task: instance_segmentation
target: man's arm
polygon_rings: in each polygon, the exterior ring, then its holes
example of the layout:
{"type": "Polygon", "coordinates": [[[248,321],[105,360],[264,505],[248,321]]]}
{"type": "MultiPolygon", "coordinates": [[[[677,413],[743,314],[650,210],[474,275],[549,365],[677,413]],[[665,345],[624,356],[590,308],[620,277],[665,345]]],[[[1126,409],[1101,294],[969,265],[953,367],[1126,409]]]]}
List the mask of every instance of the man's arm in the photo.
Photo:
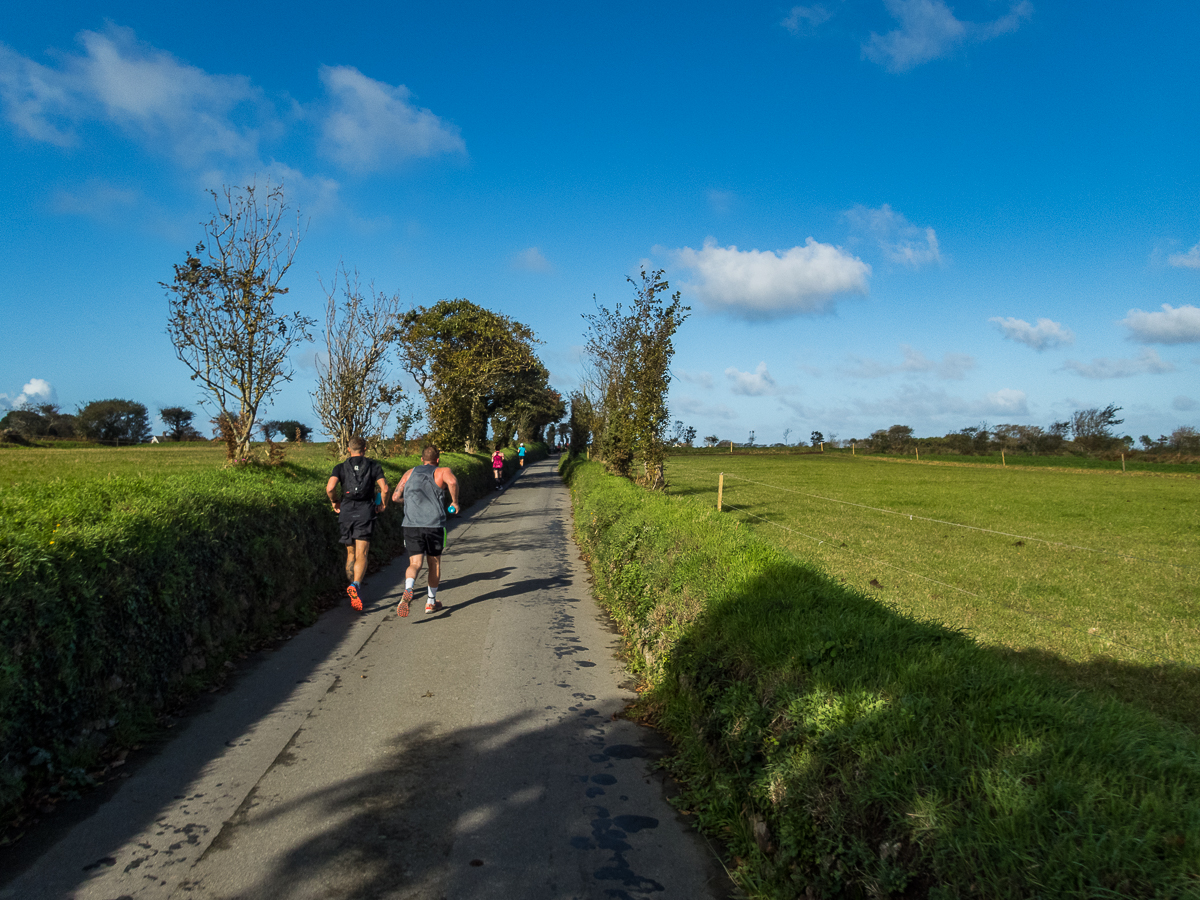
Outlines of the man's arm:
{"type": "Polygon", "coordinates": [[[379,491],[381,502],[380,507],[380,511],[386,510],[388,503],[388,497],[389,487],[385,477],[381,477],[376,480],[376,485],[379,491]]]}
{"type": "Polygon", "coordinates": [[[340,505],[334,494],[335,489],[339,482],[338,476],[330,476],[327,483],[326,490],[327,495],[335,512],[340,513],[340,505]]]}
{"type": "Polygon", "coordinates": [[[392,502],[400,502],[402,499],[403,490],[406,483],[412,470],[410,469],[404,472],[392,496],[392,502]]]}
{"type": "Polygon", "coordinates": [[[439,487],[446,489],[450,492],[452,506],[459,507],[458,492],[458,483],[454,474],[450,468],[446,467],[441,467],[435,471],[435,481],[439,487]]]}

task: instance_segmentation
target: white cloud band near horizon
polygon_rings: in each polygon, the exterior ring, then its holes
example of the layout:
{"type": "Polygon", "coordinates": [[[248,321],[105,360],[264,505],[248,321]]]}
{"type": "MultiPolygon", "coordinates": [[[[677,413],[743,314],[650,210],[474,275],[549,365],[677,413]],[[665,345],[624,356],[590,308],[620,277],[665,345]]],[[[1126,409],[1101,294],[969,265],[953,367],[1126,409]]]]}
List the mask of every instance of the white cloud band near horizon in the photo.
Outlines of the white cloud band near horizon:
{"type": "Polygon", "coordinates": [[[1065,370],[1074,372],[1086,378],[1097,380],[1123,378],[1146,374],[1162,374],[1175,371],[1177,367],[1172,363],[1162,359],[1156,351],[1150,348],[1144,348],[1136,358],[1128,359],[1094,358],[1090,364],[1075,360],[1068,360],[1064,365],[1065,370]]]}
{"type": "Polygon", "coordinates": [[[839,247],[818,242],[809,236],[804,245],[781,251],[739,250],[736,246],[722,247],[710,236],[699,251],[687,246],[672,253],[676,265],[694,273],[695,279],[687,286],[711,309],[750,319],[765,319],[828,312],[840,294],[868,294],[871,266],[839,247]]]}
{"type": "Polygon", "coordinates": [[[991,317],[988,321],[995,324],[1007,339],[1024,344],[1039,352],[1058,346],[1073,344],[1076,335],[1061,324],[1046,318],[1038,318],[1035,326],[1024,320],[1013,317],[991,317]]]}

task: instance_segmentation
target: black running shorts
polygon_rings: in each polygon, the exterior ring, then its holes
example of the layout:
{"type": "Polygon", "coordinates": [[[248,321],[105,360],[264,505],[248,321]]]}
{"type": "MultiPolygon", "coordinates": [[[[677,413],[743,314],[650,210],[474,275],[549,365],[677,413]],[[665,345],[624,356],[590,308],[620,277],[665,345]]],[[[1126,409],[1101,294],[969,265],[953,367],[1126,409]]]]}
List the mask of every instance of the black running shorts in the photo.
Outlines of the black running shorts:
{"type": "Polygon", "coordinates": [[[344,501],[342,505],[342,512],[339,516],[340,540],[342,544],[349,545],[357,541],[371,541],[375,523],[375,517],[369,506],[364,509],[348,509],[349,503],[344,501]]]}
{"type": "Polygon", "coordinates": [[[407,527],[403,528],[405,550],[408,556],[423,555],[434,557],[439,557],[442,553],[445,543],[445,529],[441,527],[407,527]]]}

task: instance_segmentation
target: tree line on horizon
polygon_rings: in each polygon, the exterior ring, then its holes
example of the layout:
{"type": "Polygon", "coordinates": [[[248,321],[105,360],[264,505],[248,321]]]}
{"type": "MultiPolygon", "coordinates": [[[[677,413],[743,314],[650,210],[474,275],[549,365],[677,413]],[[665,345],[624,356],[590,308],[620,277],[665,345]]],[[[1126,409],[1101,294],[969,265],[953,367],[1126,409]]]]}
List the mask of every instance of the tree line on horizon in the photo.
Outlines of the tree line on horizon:
{"type": "MultiPolygon", "coordinates": [[[[1008,424],[968,426],[941,436],[918,437],[911,426],[897,425],[875,431],[865,438],[840,439],[832,432],[828,439],[818,430],[811,433],[809,445],[816,447],[826,443],[835,448],[853,445],[868,452],[902,454],[920,452],[962,455],[981,455],[1002,451],[1030,455],[1132,452],[1136,449],[1147,454],[1200,454],[1200,433],[1192,426],[1179,426],[1168,435],[1161,435],[1156,439],[1143,434],[1136,443],[1130,435],[1118,435],[1114,428],[1125,421],[1116,416],[1122,408],[1110,403],[1107,407],[1077,410],[1067,420],[1056,422],[1045,428],[1035,425],[1008,424]]],[[[703,438],[707,447],[730,443],[730,439],[711,435],[703,438]]],[[[756,446],[752,430],[748,441],[734,444],[745,447],[756,446]]],[[[785,429],[783,443],[775,446],[790,446],[786,440],[792,429],[785,429]]]]}

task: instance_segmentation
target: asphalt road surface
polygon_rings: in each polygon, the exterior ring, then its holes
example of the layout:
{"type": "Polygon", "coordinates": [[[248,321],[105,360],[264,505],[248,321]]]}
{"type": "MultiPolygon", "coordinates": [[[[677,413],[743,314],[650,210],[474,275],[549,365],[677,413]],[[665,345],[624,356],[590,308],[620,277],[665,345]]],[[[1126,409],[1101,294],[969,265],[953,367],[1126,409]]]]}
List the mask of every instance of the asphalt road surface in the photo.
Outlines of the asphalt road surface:
{"type": "Polygon", "coordinates": [[[180,733],[90,814],[0,888],[0,898],[139,898],[289,898],[448,898],[700,898],[728,896],[728,883],[709,849],[665,800],[667,787],[648,765],[661,751],[660,737],[614,715],[633,697],[615,652],[618,640],[594,602],[571,532],[569,497],[550,460],[529,466],[506,490],[484,500],[452,524],[439,595],[444,611],[425,615],[423,579],[409,619],[395,616],[406,561],[398,560],[366,583],[362,615],[344,604],[237,676],[209,708],[180,724],[180,733]]]}

